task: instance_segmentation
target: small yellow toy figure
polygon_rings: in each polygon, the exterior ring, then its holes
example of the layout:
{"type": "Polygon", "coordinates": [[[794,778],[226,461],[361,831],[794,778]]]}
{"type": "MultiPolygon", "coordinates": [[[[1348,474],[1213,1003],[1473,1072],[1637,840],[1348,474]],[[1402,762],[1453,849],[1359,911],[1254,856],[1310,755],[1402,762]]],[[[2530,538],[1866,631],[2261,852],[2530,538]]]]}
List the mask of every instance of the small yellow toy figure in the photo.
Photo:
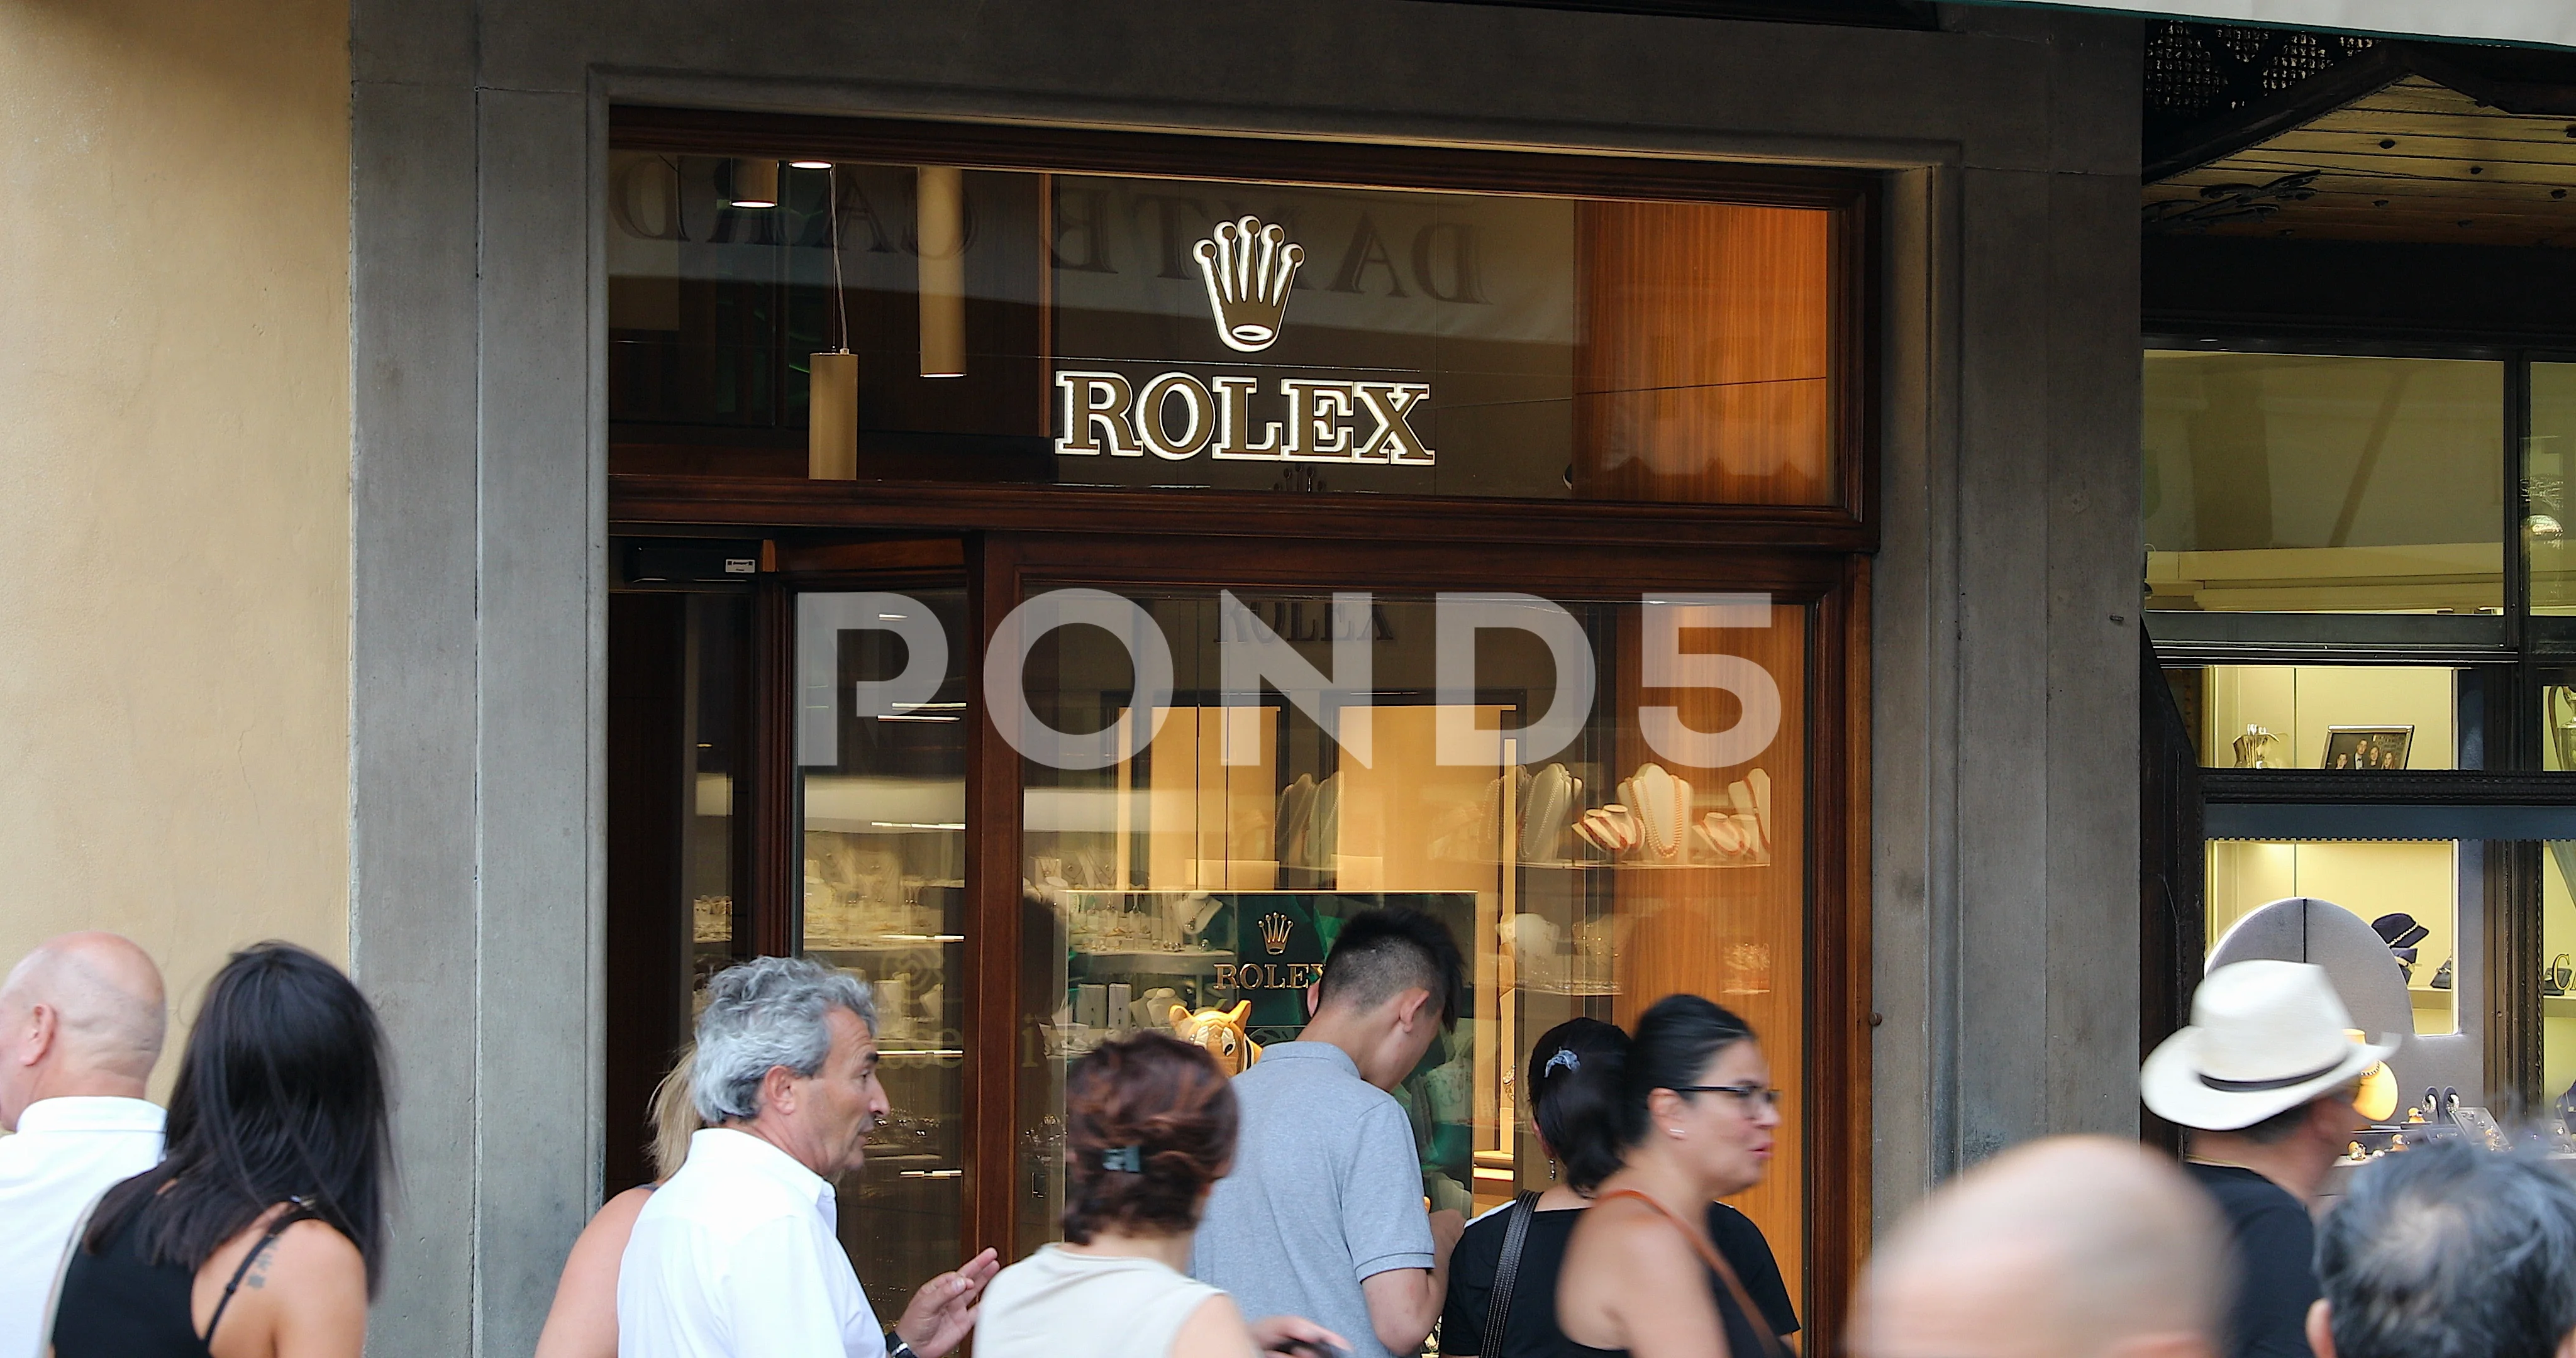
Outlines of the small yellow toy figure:
{"type": "Polygon", "coordinates": [[[1236,1075],[1259,1059],[1261,1047],[1249,1039],[1244,1025],[1252,1005],[1244,999],[1228,1010],[1202,1009],[1194,1014],[1182,1004],[1172,1004],[1169,1023],[1177,1039],[1205,1047],[1228,1076],[1236,1075]]]}

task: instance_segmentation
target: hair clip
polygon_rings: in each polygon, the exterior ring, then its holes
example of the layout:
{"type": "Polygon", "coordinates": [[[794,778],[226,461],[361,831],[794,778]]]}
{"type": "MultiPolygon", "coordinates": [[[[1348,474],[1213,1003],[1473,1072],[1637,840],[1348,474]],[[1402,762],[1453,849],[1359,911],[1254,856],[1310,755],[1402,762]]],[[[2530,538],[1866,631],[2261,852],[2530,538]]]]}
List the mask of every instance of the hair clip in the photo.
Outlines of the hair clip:
{"type": "Polygon", "coordinates": [[[1106,1149],[1101,1156],[1101,1166],[1105,1171],[1142,1173],[1141,1148],[1136,1145],[1106,1149]]]}
{"type": "Polygon", "coordinates": [[[1549,1075],[1560,1067],[1569,1071],[1579,1070],[1580,1062],[1578,1053],[1570,1048],[1563,1048],[1551,1056],[1542,1067],[1541,1076],[1549,1075]]]}

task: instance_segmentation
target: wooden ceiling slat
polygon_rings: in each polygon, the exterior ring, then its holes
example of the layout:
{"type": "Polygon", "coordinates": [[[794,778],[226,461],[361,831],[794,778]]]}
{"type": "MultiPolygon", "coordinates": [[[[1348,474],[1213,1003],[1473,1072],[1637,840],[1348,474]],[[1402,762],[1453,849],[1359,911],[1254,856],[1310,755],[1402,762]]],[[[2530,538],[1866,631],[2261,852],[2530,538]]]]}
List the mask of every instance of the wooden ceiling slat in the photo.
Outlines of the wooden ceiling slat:
{"type": "Polygon", "coordinates": [[[2410,121],[2375,120],[2366,124],[2321,120],[2256,144],[2262,146],[2337,144],[2376,148],[2377,140],[2398,140],[2400,149],[2423,155],[2428,143],[2446,148],[2441,155],[2468,148],[2484,155],[2486,146],[2498,148],[2496,154],[2550,153],[2563,147],[2576,149],[2576,139],[2566,136],[2567,120],[2490,119],[2486,120],[2425,118],[2410,121]]]}
{"type": "Polygon", "coordinates": [[[2311,169],[2391,180],[2454,184],[2465,186],[2504,183],[2559,185],[2576,183],[2576,164],[2477,160],[2461,162],[2402,156],[2392,153],[2365,155],[2348,153],[2278,154],[2258,151],[2239,154],[2196,173],[2214,169],[2233,172],[2237,178],[2270,178],[2311,169]],[[2466,173],[2471,163],[2481,167],[2481,175],[2466,173]]]}

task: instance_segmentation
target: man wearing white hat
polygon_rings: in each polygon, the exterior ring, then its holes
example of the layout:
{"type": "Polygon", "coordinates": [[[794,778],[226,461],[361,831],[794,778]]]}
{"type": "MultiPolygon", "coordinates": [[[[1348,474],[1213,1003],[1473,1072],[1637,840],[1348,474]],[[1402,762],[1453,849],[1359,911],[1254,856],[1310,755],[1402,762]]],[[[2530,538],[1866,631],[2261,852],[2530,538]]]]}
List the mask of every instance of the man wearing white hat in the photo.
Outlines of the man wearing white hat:
{"type": "Polygon", "coordinates": [[[2397,1049],[2394,1036],[2372,1046],[2351,1036],[2349,1015],[2323,968],[2301,963],[2249,959],[2209,972],[2195,993],[2192,1024],[2169,1038],[2146,1059],[2141,1072],[2142,1101],[2159,1116],[2192,1130],[2185,1167],[2218,1203],[2233,1235],[2238,1272],[2231,1314],[2230,1358],[2306,1358],[2305,1316],[2320,1294],[2313,1266],[2314,1232],[2309,1210],[2319,1184],[2361,1121],[2352,1101],[2363,1075],[2397,1049]]]}

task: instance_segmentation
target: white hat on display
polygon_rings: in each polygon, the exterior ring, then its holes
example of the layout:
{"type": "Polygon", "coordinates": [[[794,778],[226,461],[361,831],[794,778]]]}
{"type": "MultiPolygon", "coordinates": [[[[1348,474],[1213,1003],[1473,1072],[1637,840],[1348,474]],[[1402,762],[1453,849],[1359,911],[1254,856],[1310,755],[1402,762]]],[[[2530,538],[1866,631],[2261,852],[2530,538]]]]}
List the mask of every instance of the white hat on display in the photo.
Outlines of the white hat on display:
{"type": "Polygon", "coordinates": [[[2399,1037],[2385,1034],[2380,1046],[2354,1040],[2347,1011],[2323,968],[2304,963],[2257,959],[2228,964],[2206,975],[2195,994],[2191,1024],[2164,1041],[2144,1062],[2140,1076],[2143,1102],[2157,1115],[2186,1127],[2214,1131],[2240,1130],[2355,1081],[2398,1049],[2399,1037]]]}

